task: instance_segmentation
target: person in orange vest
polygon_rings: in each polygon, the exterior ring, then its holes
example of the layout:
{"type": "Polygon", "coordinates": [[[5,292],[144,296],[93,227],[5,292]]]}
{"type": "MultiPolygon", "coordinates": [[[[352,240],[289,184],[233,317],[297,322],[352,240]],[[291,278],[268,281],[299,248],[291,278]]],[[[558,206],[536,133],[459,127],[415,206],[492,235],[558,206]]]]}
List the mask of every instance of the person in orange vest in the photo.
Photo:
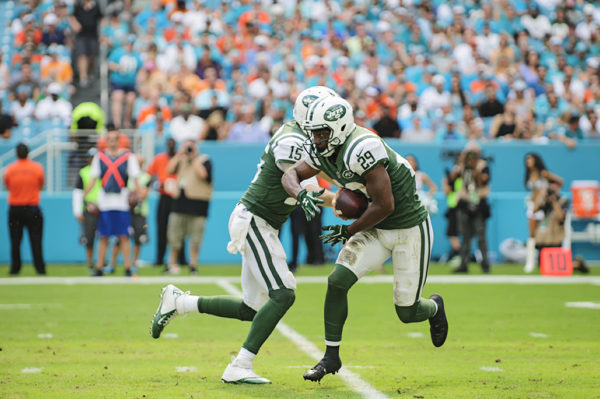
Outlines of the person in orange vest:
{"type": "Polygon", "coordinates": [[[91,174],[92,179],[86,188],[85,197],[95,185],[96,181],[100,179],[102,187],[98,195],[98,206],[100,213],[97,226],[99,241],[97,261],[95,275],[102,276],[110,236],[118,236],[125,265],[125,276],[133,276],[136,271],[131,265],[129,238],[129,232],[131,224],[129,199],[139,188],[136,180],[140,173],[140,167],[135,157],[128,150],[119,148],[119,132],[114,126],[108,126],[106,136],[107,148],[106,152],[99,152],[92,161],[91,174]],[[128,179],[134,179],[135,185],[135,191],[130,192],[127,187],[128,179]]]}
{"type": "Polygon", "coordinates": [[[7,167],[4,177],[4,183],[8,190],[9,213],[8,217],[11,245],[11,262],[10,275],[17,275],[21,268],[21,259],[20,248],[24,226],[28,229],[33,258],[33,264],[38,274],[45,275],[46,271],[42,248],[43,222],[43,215],[39,206],[40,200],[40,192],[44,185],[44,172],[41,164],[28,159],[29,148],[21,142],[16,148],[17,160],[7,167]]]}

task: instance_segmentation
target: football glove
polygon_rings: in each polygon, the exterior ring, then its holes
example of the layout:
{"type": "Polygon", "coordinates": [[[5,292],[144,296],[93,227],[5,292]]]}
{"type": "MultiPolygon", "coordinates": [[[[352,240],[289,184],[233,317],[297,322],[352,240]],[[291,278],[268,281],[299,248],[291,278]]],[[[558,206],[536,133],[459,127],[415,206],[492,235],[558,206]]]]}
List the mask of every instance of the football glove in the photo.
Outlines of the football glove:
{"type": "Polygon", "coordinates": [[[305,214],[307,220],[309,221],[321,211],[318,204],[323,204],[324,200],[317,198],[324,193],[325,189],[324,188],[319,191],[315,192],[309,192],[305,189],[301,190],[297,195],[297,199],[305,214]]]}
{"type": "Polygon", "coordinates": [[[330,244],[333,246],[340,242],[344,245],[352,235],[348,230],[348,225],[331,225],[329,226],[323,226],[321,230],[327,231],[331,231],[330,233],[324,234],[319,237],[323,242],[325,244],[330,244]]]}

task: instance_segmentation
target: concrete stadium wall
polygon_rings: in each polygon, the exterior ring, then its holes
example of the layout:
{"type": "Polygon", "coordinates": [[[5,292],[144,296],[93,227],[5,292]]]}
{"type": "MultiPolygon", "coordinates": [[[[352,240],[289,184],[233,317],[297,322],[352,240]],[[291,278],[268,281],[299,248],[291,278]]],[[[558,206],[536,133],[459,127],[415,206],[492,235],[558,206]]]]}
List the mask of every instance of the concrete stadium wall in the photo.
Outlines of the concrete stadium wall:
{"type": "MultiPolygon", "coordinates": [[[[569,182],[579,179],[600,180],[600,143],[591,142],[571,151],[561,144],[538,145],[515,143],[492,143],[483,145],[483,155],[490,158],[492,177],[492,189],[491,202],[493,215],[489,221],[487,235],[492,258],[498,258],[499,246],[504,239],[510,237],[525,240],[527,236],[524,199],[527,194],[523,186],[525,153],[532,151],[540,153],[550,170],[565,178],[564,194],[568,194],[569,182]]],[[[227,224],[230,213],[255,173],[259,158],[264,148],[264,144],[237,144],[203,143],[200,150],[212,156],[214,168],[215,195],[211,205],[205,238],[200,257],[201,263],[236,263],[241,258],[228,254],[225,247],[228,241],[227,224]]],[[[44,240],[44,251],[47,262],[83,262],[84,250],[78,243],[79,227],[71,212],[71,193],[43,193],[41,206],[45,215],[44,240]]],[[[453,166],[452,156],[462,148],[429,144],[410,144],[395,140],[390,142],[391,146],[402,155],[413,154],[418,158],[421,167],[440,187],[445,169],[453,166]]],[[[446,221],[443,215],[446,209],[444,195],[440,193],[436,196],[441,210],[432,217],[435,235],[433,256],[439,256],[450,248],[445,237],[446,221]]],[[[4,190],[0,195],[0,263],[8,263],[10,259],[10,248],[7,223],[7,194],[4,190]]],[[[150,198],[150,214],[148,224],[151,242],[143,247],[140,259],[152,262],[155,256],[156,228],[154,217],[158,197],[153,194],[150,198]]],[[[576,249],[588,258],[600,259],[600,247],[588,245],[576,249]]],[[[285,225],[282,230],[282,241],[287,251],[291,252],[289,226],[285,225]]],[[[28,263],[31,259],[28,240],[25,238],[22,248],[23,260],[28,263]]],[[[339,221],[330,210],[325,210],[324,224],[335,223],[339,221]]],[[[305,250],[301,247],[300,261],[305,260],[305,250]]]]}

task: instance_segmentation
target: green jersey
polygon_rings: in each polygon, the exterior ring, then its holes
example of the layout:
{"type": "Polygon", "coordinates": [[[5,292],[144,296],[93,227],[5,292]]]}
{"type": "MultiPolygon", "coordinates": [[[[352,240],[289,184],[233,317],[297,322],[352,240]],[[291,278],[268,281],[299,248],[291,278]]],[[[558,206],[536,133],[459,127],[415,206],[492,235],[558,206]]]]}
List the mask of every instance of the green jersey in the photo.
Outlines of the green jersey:
{"type": "Polygon", "coordinates": [[[258,165],[258,170],[250,186],[242,197],[241,202],[254,214],[264,219],[274,228],[278,231],[297,205],[297,201],[286,192],[280,182],[283,175],[282,164],[293,164],[301,160],[303,153],[303,143],[308,138],[294,120],[285,124],[276,132],[267,145],[258,165]]]}
{"type": "Polygon", "coordinates": [[[415,173],[408,162],[401,156],[394,151],[378,136],[366,129],[357,126],[337,152],[330,157],[324,157],[314,151],[309,153],[305,160],[311,167],[323,171],[338,185],[351,190],[360,191],[369,198],[365,185],[366,181],[364,176],[376,166],[380,164],[384,165],[390,178],[395,204],[394,212],[374,227],[387,230],[410,228],[423,222],[427,217],[427,212],[420,200],[416,190],[415,173]]]}

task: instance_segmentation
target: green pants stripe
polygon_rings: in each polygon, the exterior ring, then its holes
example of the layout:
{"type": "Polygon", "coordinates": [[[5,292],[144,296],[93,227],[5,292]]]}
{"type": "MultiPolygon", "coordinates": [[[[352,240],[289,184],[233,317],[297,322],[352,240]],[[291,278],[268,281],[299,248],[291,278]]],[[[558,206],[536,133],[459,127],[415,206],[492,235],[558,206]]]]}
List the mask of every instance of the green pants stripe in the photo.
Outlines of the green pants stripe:
{"type": "Polygon", "coordinates": [[[254,217],[251,221],[251,226],[258,240],[263,251],[268,264],[270,270],[273,276],[278,287],[274,288],[286,288],[281,279],[272,261],[271,255],[265,242],[255,222],[254,217]]]}
{"type": "Polygon", "coordinates": [[[425,235],[423,227],[423,223],[419,224],[420,238],[420,247],[421,245],[420,253],[419,276],[419,280],[418,287],[416,295],[414,302],[418,301],[420,297],[422,284],[423,284],[424,272],[425,245],[425,235]]]}
{"type": "Polygon", "coordinates": [[[248,233],[247,237],[246,237],[252,251],[261,274],[267,285],[269,291],[273,289],[272,288],[270,281],[267,276],[263,266],[256,246],[248,233]]]}

